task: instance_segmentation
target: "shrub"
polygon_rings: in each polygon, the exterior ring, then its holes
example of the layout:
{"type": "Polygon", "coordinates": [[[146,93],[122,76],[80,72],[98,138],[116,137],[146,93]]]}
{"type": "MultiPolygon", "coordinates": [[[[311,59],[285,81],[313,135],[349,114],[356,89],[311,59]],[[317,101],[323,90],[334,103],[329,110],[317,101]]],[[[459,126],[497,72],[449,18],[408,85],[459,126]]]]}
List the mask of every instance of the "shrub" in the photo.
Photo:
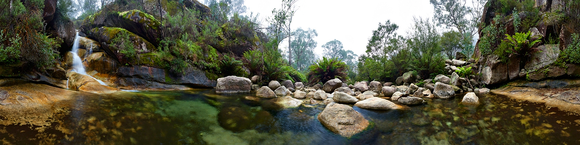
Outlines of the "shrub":
{"type": "Polygon", "coordinates": [[[318,61],[317,63],[310,66],[309,69],[310,72],[308,74],[309,82],[312,83],[322,82],[323,83],[329,80],[336,78],[338,78],[344,81],[348,80],[347,72],[346,72],[348,69],[346,64],[345,63],[334,58],[333,59],[329,59],[325,57],[323,57],[323,59],[318,61]]]}
{"type": "Polygon", "coordinates": [[[4,30],[0,30],[0,64],[5,63],[15,63],[19,61],[20,55],[20,50],[21,44],[20,39],[21,39],[18,34],[16,36],[9,38],[4,34],[4,30]],[[4,45],[5,41],[9,45],[4,45]]]}
{"type": "Polygon", "coordinates": [[[482,56],[488,55],[492,53],[500,42],[502,40],[497,38],[502,38],[505,33],[504,25],[501,22],[502,18],[499,14],[493,19],[493,23],[487,26],[482,29],[482,33],[483,35],[480,39],[480,43],[478,43],[478,47],[481,52],[482,56]]]}
{"type": "Polygon", "coordinates": [[[129,60],[135,60],[137,56],[134,44],[131,40],[130,34],[126,32],[120,32],[119,34],[118,32],[114,39],[111,40],[111,43],[115,45],[121,54],[123,54],[126,59],[129,60]]]}
{"type": "Polygon", "coordinates": [[[541,40],[540,39],[533,41],[529,40],[531,39],[531,32],[529,31],[525,33],[519,33],[519,32],[511,36],[505,33],[507,41],[510,49],[507,49],[511,52],[510,57],[512,53],[513,54],[520,55],[524,55],[528,56],[538,51],[537,49],[533,49],[533,46],[537,43],[541,42],[541,40]]]}
{"type": "Polygon", "coordinates": [[[579,34],[573,34],[572,37],[572,43],[568,45],[568,47],[563,51],[561,55],[563,60],[568,63],[580,64],[580,41],[579,34]]]}
{"type": "Polygon", "coordinates": [[[221,70],[220,74],[223,76],[229,76],[231,75],[240,76],[246,77],[250,74],[247,74],[245,70],[242,68],[243,64],[243,62],[227,55],[223,55],[222,59],[220,62],[220,70],[221,70]]]}

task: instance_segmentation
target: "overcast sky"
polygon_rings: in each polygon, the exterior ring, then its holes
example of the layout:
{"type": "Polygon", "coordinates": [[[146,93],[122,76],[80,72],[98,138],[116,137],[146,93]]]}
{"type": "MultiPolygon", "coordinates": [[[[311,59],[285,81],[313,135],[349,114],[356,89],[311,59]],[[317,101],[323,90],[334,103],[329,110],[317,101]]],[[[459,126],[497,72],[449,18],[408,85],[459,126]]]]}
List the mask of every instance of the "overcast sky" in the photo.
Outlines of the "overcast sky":
{"type": "MultiPolygon", "coordinates": [[[[316,30],[318,34],[317,40],[317,47],[314,52],[321,56],[323,51],[322,45],[334,39],[341,41],[345,49],[352,50],[359,56],[365,53],[368,40],[372,35],[372,31],[377,29],[379,22],[383,23],[388,20],[400,26],[397,33],[401,35],[406,35],[410,28],[413,22],[413,17],[431,18],[434,11],[428,0],[364,0],[360,1],[346,0],[298,0],[296,4],[298,10],[295,15],[292,22],[292,29],[295,30],[300,27],[304,29],[312,28],[316,30]]],[[[245,4],[248,8],[247,13],[252,12],[261,14],[259,18],[266,24],[265,18],[272,16],[272,9],[280,7],[281,0],[245,0],[245,4]]],[[[280,46],[287,49],[287,40],[280,46]]]]}

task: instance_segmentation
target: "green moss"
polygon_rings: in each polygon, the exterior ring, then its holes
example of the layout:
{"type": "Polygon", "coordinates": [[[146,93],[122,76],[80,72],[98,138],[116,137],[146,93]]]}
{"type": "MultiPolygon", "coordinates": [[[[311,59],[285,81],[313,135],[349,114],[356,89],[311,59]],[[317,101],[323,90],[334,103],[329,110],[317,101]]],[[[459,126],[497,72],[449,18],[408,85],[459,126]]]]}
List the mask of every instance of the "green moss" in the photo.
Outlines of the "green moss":
{"type": "Polygon", "coordinates": [[[126,11],[118,13],[118,15],[124,18],[129,20],[133,20],[133,17],[137,14],[139,18],[138,23],[143,24],[155,30],[156,30],[160,27],[161,23],[155,19],[156,18],[151,15],[146,13],[138,10],[128,10],[130,11],[126,11]]]}

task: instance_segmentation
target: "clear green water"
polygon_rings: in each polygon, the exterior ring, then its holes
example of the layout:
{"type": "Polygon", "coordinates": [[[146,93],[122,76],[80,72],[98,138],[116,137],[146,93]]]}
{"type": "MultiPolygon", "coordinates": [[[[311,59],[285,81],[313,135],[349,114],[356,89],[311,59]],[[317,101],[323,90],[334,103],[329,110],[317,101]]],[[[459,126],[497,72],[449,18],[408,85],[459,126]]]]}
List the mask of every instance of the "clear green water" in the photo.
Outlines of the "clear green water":
{"type": "Polygon", "coordinates": [[[368,129],[350,138],[345,138],[331,132],[321,125],[316,116],[324,109],[323,104],[309,107],[302,106],[297,108],[280,110],[268,100],[263,100],[259,103],[244,101],[243,97],[252,94],[238,95],[215,95],[212,90],[198,90],[194,91],[125,93],[103,96],[80,96],[70,102],[73,106],[64,114],[55,119],[51,126],[40,132],[34,126],[18,125],[0,126],[0,143],[5,144],[170,144],[193,144],[197,145],[210,144],[361,144],[576,144],[580,143],[580,117],[569,113],[559,111],[555,108],[547,108],[543,105],[511,100],[501,96],[488,95],[480,97],[481,105],[474,107],[459,105],[460,98],[445,100],[438,99],[428,100],[427,105],[411,106],[411,110],[401,111],[374,111],[353,107],[372,123],[368,129]],[[224,129],[220,123],[230,125],[235,124],[234,131],[224,129]],[[220,117],[220,111],[228,111],[232,114],[223,113],[220,117]],[[244,117],[248,120],[239,120],[244,117]]]}

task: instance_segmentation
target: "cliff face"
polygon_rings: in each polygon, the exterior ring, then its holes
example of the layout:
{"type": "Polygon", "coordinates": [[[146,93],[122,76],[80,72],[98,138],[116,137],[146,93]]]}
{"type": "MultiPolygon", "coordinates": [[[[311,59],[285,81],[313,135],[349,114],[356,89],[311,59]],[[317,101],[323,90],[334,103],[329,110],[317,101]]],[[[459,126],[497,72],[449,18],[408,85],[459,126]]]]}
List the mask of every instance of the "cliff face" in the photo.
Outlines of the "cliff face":
{"type": "Polygon", "coordinates": [[[564,58],[563,53],[572,51],[570,50],[566,51],[572,43],[579,40],[572,39],[572,34],[578,34],[580,31],[580,26],[577,9],[580,3],[566,0],[538,0],[525,2],[498,0],[489,0],[484,9],[481,20],[482,24],[479,29],[479,38],[474,55],[477,61],[479,67],[478,71],[482,74],[479,80],[487,85],[493,85],[517,79],[526,79],[532,81],[537,81],[549,78],[572,77],[580,76],[580,71],[576,68],[580,65],[568,62],[564,58]],[[510,41],[509,37],[515,39],[521,39],[515,37],[526,36],[519,41],[510,41]],[[531,43],[537,40],[537,43],[531,43]]]}

